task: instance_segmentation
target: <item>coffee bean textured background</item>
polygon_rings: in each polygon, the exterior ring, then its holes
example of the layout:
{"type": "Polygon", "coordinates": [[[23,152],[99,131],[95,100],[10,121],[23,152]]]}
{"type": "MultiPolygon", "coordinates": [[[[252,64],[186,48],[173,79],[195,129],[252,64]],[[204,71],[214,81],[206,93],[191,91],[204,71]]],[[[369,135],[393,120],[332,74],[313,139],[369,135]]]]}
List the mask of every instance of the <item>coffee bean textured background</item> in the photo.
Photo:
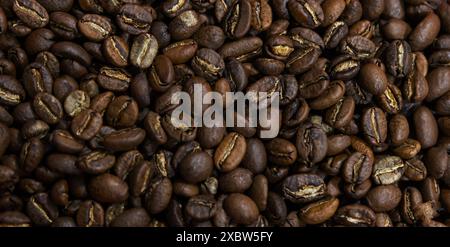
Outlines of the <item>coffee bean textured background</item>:
{"type": "MultiPolygon", "coordinates": [[[[123,1],[88,0],[0,0],[0,226],[112,227],[207,226],[364,226],[381,227],[404,226],[450,226],[450,16],[450,2],[445,0],[132,0],[123,1]],[[224,101],[228,92],[251,92],[280,93],[280,131],[275,138],[261,138],[264,125],[237,127],[178,127],[172,124],[171,114],[177,105],[171,104],[172,95],[186,91],[192,98],[196,83],[203,93],[218,92],[224,101]]],[[[224,104],[224,108],[233,109],[234,105],[224,104]]]]}

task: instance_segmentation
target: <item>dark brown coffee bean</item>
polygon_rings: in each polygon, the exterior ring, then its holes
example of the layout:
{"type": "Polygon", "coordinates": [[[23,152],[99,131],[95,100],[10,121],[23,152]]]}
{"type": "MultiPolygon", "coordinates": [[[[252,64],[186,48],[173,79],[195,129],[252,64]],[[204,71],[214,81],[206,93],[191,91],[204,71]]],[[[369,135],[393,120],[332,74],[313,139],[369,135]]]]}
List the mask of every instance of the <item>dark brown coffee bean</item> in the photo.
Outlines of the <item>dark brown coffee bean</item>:
{"type": "Polygon", "coordinates": [[[293,164],[297,159],[297,150],[294,144],[284,139],[279,138],[275,138],[268,143],[267,142],[266,149],[268,153],[268,157],[269,161],[277,165],[287,166],[293,164]]]}
{"type": "Polygon", "coordinates": [[[151,23],[153,19],[151,13],[141,6],[132,4],[124,4],[120,9],[118,14],[116,17],[116,21],[119,27],[124,31],[133,35],[138,35],[147,32],[150,28],[151,23]]]}
{"type": "Polygon", "coordinates": [[[109,36],[112,32],[112,27],[110,21],[106,17],[95,14],[85,14],[78,22],[78,28],[81,34],[85,36],[87,39],[98,42],[104,39],[109,36]]]}
{"type": "Polygon", "coordinates": [[[76,115],[72,121],[71,126],[72,133],[77,137],[83,140],[88,140],[94,137],[99,131],[103,123],[102,116],[98,113],[92,110],[88,109],[83,111],[76,115]]]}
{"type": "Polygon", "coordinates": [[[120,67],[124,67],[128,65],[129,47],[127,42],[121,37],[117,36],[111,36],[107,38],[103,41],[102,49],[103,47],[103,53],[107,61],[116,66],[120,67]]]}
{"type": "Polygon", "coordinates": [[[198,45],[195,41],[191,39],[186,39],[188,40],[184,40],[173,43],[167,46],[163,49],[163,54],[167,56],[174,64],[180,64],[185,63],[191,59],[195,54],[197,50],[198,46],[198,45]]]}
{"type": "Polygon", "coordinates": [[[370,208],[364,205],[358,204],[350,204],[342,207],[338,209],[334,217],[337,222],[346,226],[372,226],[375,224],[376,216],[374,211],[370,208]]]}
{"type": "Polygon", "coordinates": [[[162,179],[155,181],[150,184],[150,187],[145,195],[146,208],[150,214],[156,214],[161,212],[166,209],[170,202],[170,197],[171,199],[173,189],[171,181],[167,178],[162,178],[162,179]]]}
{"type": "Polygon", "coordinates": [[[13,77],[8,75],[0,75],[0,102],[7,105],[16,105],[20,103],[25,97],[25,91],[21,84],[13,77]]]}
{"type": "Polygon", "coordinates": [[[428,177],[423,181],[421,190],[424,201],[432,201],[436,203],[439,199],[440,193],[440,187],[437,180],[435,178],[431,177],[428,177]]]}
{"type": "Polygon", "coordinates": [[[389,19],[388,22],[381,26],[381,30],[383,34],[384,37],[390,40],[401,40],[406,39],[412,30],[409,24],[406,22],[400,19],[396,19],[392,18],[394,19],[389,19]]]}
{"type": "Polygon", "coordinates": [[[184,157],[183,161],[179,165],[178,169],[182,178],[188,182],[193,183],[198,183],[203,181],[207,179],[211,175],[213,168],[213,161],[211,156],[205,152],[200,151],[198,152],[193,152],[184,157]]]}
{"type": "Polygon", "coordinates": [[[376,184],[384,184],[382,185],[392,184],[396,182],[400,179],[404,172],[405,166],[401,158],[396,156],[385,156],[383,157],[378,157],[374,164],[373,168],[372,177],[376,184]]]}
{"type": "Polygon", "coordinates": [[[69,188],[68,184],[66,180],[59,180],[53,185],[51,189],[50,196],[53,202],[57,205],[61,206],[65,206],[68,204],[69,198],[69,188]]]}
{"type": "Polygon", "coordinates": [[[370,190],[366,198],[369,206],[376,212],[384,212],[389,211],[393,209],[398,206],[401,200],[401,196],[402,194],[400,189],[394,185],[380,185],[370,190]]]}
{"type": "Polygon", "coordinates": [[[310,164],[314,164],[320,161],[325,157],[327,150],[327,138],[325,132],[318,126],[314,124],[310,123],[302,124],[298,130],[297,135],[296,145],[299,157],[307,163],[310,164]]]}
{"type": "Polygon", "coordinates": [[[109,105],[106,112],[106,117],[108,124],[109,124],[115,127],[130,127],[134,125],[137,120],[138,116],[138,106],[135,100],[128,96],[123,95],[113,99],[109,105]]]}
{"type": "Polygon", "coordinates": [[[308,1],[289,0],[287,5],[292,17],[303,26],[310,28],[315,28],[322,24],[324,18],[324,14],[322,9],[319,3],[315,1],[306,0],[308,1]]]}
{"type": "Polygon", "coordinates": [[[401,213],[404,220],[409,224],[414,224],[418,219],[415,217],[414,212],[414,208],[421,203],[422,203],[422,196],[420,192],[417,188],[413,187],[408,187],[404,189],[400,206],[400,213],[401,213]]]}
{"type": "Polygon", "coordinates": [[[433,148],[428,149],[426,154],[425,157],[425,163],[427,166],[427,170],[431,176],[432,176],[437,179],[441,178],[444,174],[448,168],[448,155],[446,149],[445,149],[441,147],[431,147],[433,148]]]}
{"type": "Polygon", "coordinates": [[[320,224],[324,222],[333,217],[337,210],[339,205],[339,199],[331,197],[312,203],[308,204],[299,211],[299,216],[301,220],[308,224],[320,224]]]}
{"type": "Polygon", "coordinates": [[[358,152],[351,154],[345,163],[342,168],[342,175],[345,181],[349,183],[353,183],[360,184],[367,180],[371,175],[373,167],[373,158],[365,154],[358,152]]]}
{"type": "Polygon", "coordinates": [[[91,174],[100,174],[105,172],[109,169],[112,168],[116,160],[114,156],[102,151],[94,151],[89,153],[88,153],[79,157],[78,161],[77,162],[78,167],[84,172],[91,174]]]}
{"type": "Polygon", "coordinates": [[[121,69],[115,68],[106,67],[102,67],[98,76],[98,82],[100,86],[108,90],[121,92],[127,90],[129,86],[131,80],[131,76],[125,71],[121,69]]]}
{"type": "Polygon", "coordinates": [[[377,95],[384,93],[387,87],[388,83],[388,81],[385,73],[380,67],[375,64],[371,63],[367,63],[361,67],[360,76],[361,82],[361,86],[363,86],[366,90],[372,94],[377,95]]]}
{"type": "Polygon", "coordinates": [[[33,223],[40,226],[45,226],[51,224],[58,216],[58,210],[56,206],[51,201],[47,193],[39,193],[32,196],[29,200],[26,206],[27,215],[28,215],[33,223]]]}
{"type": "Polygon", "coordinates": [[[175,126],[172,121],[171,114],[167,114],[163,117],[162,121],[162,125],[168,136],[178,141],[184,142],[191,141],[195,139],[197,134],[197,128],[193,127],[189,127],[185,125],[186,124],[180,122],[176,122],[178,126],[175,126]]]}
{"type": "Polygon", "coordinates": [[[174,18],[169,24],[169,31],[172,39],[177,40],[182,40],[187,39],[192,37],[195,32],[199,29],[202,22],[198,13],[194,10],[186,10],[174,18]]]}
{"type": "Polygon", "coordinates": [[[438,16],[432,12],[428,13],[423,19],[414,29],[409,36],[409,43],[413,51],[423,50],[424,49],[431,44],[438,34],[441,26],[440,20],[438,16]]]}
{"type": "Polygon", "coordinates": [[[404,41],[397,40],[390,43],[385,52],[386,60],[386,65],[387,69],[393,76],[398,77],[405,77],[409,72],[411,68],[412,64],[412,57],[411,49],[408,43],[404,41]]]}
{"type": "Polygon", "coordinates": [[[224,202],[224,208],[226,212],[230,217],[236,224],[240,224],[247,225],[252,223],[257,220],[259,213],[258,208],[252,199],[242,194],[237,193],[233,193],[226,198],[224,202]]]}
{"type": "Polygon", "coordinates": [[[340,48],[341,52],[345,54],[360,60],[364,59],[368,59],[373,57],[376,50],[376,46],[375,45],[371,40],[359,35],[355,35],[357,36],[348,36],[344,39],[342,41],[340,45],[340,48]]]}
{"type": "Polygon", "coordinates": [[[221,76],[224,69],[225,65],[223,60],[218,53],[211,49],[205,48],[200,48],[197,52],[193,59],[191,64],[192,68],[197,75],[201,76],[210,81],[217,80],[221,76]]]}
{"type": "Polygon", "coordinates": [[[105,215],[104,211],[101,205],[94,201],[89,200],[82,202],[76,214],[76,222],[78,226],[85,227],[99,227],[104,225],[105,219],[104,220],[105,215]]]}
{"type": "Polygon", "coordinates": [[[268,190],[269,190],[267,178],[263,175],[258,175],[254,177],[253,182],[250,189],[249,190],[249,195],[256,204],[260,211],[264,211],[266,209],[268,196],[268,190]]]}
{"type": "Polygon", "coordinates": [[[227,135],[222,141],[217,148],[214,154],[214,162],[216,166],[220,171],[227,172],[232,170],[236,168],[240,163],[243,159],[246,152],[247,145],[244,136],[234,132],[227,135]]]}
{"type": "Polygon", "coordinates": [[[365,110],[362,117],[362,124],[363,130],[365,134],[366,139],[373,145],[380,145],[386,140],[387,136],[387,122],[386,117],[384,113],[380,108],[373,107],[365,110]]]}
{"type": "Polygon", "coordinates": [[[419,106],[414,113],[413,118],[417,140],[419,141],[423,149],[426,149],[436,144],[438,136],[438,128],[436,120],[431,112],[428,108],[424,106],[419,106]]]}
{"type": "Polygon", "coordinates": [[[15,14],[27,25],[32,28],[39,28],[44,26],[48,24],[49,20],[49,16],[47,10],[40,4],[34,0],[15,0],[12,6],[15,14]]]}
{"type": "Polygon", "coordinates": [[[227,36],[231,38],[237,38],[235,39],[241,38],[247,33],[250,27],[252,20],[252,10],[250,2],[251,1],[246,0],[238,2],[234,2],[227,12],[226,16],[224,18],[223,23],[223,28],[227,36]]]}
{"type": "Polygon", "coordinates": [[[153,35],[149,34],[141,34],[135,38],[132,44],[130,52],[130,63],[135,66],[139,68],[144,69],[149,68],[153,62],[158,50],[158,44],[157,40],[153,35]]]}
{"type": "Polygon", "coordinates": [[[287,177],[283,182],[281,186],[282,192],[284,197],[288,200],[294,203],[303,203],[312,202],[318,200],[322,198],[326,195],[326,185],[321,177],[313,174],[298,174],[287,177]]]}
{"type": "Polygon", "coordinates": [[[428,82],[429,88],[429,92],[425,99],[428,101],[432,101],[438,98],[443,95],[448,91],[450,90],[450,79],[449,81],[448,77],[450,74],[450,68],[446,67],[438,67],[434,69],[427,75],[426,79],[428,82]]]}
{"type": "Polygon", "coordinates": [[[404,176],[408,179],[412,181],[421,181],[425,179],[427,175],[427,170],[423,162],[417,159],[413,159],[405,161],[405,171],[404,176]]]}
{"type": "Polygon", "coordinates": [[[3,227],[30,227],[31,225],[31,221],[29,217],[22,213],[17,211],[4,211],[0,213],[0,226],[3,227]]]}
{"type": "Polygon", "coordinates": [[[230,42],[224,44],[217,52],[225,58],[234,57],[240,61],[245,61],[254,56],[259,54],[262,50],[263,42],[259,37],[246,37],[230,42]]]}
{"type": "Polygon", "coordinates": [[[32,138],[25,143],[24,144],[20,152],[20,163],[23,171],[27,173],[29,173],[36,169],[36,168],[40,163],[44,156],[44,145],[39,139],[35,137],[36,138],[32,138]]]}
{"type": "Polygon", "coordinates": [[[146,211],[142,208],[134,208],[126,210],[121,214],[119,215],[111,222],[111,227],[145,227],[149,225],[150,221],[150,217],[146,211]]]}
{"type": "Polygon", "coordinates": [[[23,75],[24,85],[26,90],[28,94],[32,97],[41,92],[45,92],[52,93],[53,79],[51,74],[47,67],[42,64],[38,63],[30,63],[24,70],[23,75]]]}
{"type": "Polygon", "coordinates": [[[220,190],[226,193],[242,193],[249,189],[252,184],[252,173],[250,170],[243,168],[236,168],[230,172],[222,175],[219,178],[219,186],[220,190]]]}
{"type": "Polygon", "coordinates": [[[92,197],[97,201],[107,203],[116,203],[123,202],[128,196],[128,185],[119,178],[113,175],[107,174],[103,174],[92,179],[89,185],[89,191],[92,197]]]}
{"type": "Polygon", "coordinates": [[[284,200],[280,195],[273,192],[269,192],[267,200],[267,206],[265,216],[266,214],[267,219],[276,225],[280,225],[284,223],[286,221],[287,213],[287,208],[286,204],[284,200]]]}
{"type": "MultiPolygon", "coordinates": [[[[50,50],[55,56],[60,57],[64,59],[68,59],[73,60],[79,63],[83,66],[87,66],[91,65],[92,61],[92,58],[90,54],[81,46],[73,42],[66,41],[62,41],[56,43],[51,46],[50,50]]],[[[61,65],[64,63],[60,61],[61,65]]]]}
{"type": "Polygon", "coordinates": [[[263,143],[258,139],[254,138],[251,138],[247,140],[247,146],[245,154],[243,159],[242,164],[243,167],[248,169],[254,173],[255,174],[262,173],[265,169],[267,165],[267,155],[266,150],[263,143]]]}
{"type": "Polygon", "coordinates": [[[144,130],[140,128],[132,127],[134,128],[125,128],[111,133],[103,136],[103,146],[107,149],[115,152],[120,151],[126,151],[134,149],[140,144],[144,141],[146,134],[144,130]]]}
{"type": "Polygon", "coordinates": [[[309,106],[314,110],[323,110],[339,102],[340,98],[341,99],[345,92],[345,84],[341,81],[333,81],[325,91],[316,98],[309,102],[309,106]]]}

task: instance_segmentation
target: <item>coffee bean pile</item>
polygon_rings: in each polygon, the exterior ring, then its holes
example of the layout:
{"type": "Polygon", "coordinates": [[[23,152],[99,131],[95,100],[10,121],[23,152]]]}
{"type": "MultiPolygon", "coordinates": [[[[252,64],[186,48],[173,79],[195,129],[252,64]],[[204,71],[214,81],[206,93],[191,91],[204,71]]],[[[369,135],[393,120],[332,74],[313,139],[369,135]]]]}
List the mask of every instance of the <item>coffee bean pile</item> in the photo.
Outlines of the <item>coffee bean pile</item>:
{"type": "Polygon", "coordinates": [[[445,0],[165,0],[0,0],[0,226],[319,226],[450,226],[450,33],[450,3],[445,0]],[[218,92],[224,100],[227,92],[263,92],[280,94],[280,130],[276,138],[262,138],[263,127],[194,127],[173,125],[171,114],[178,105],[170,103],[172,96],[184,91],[193,97],[195,85],[200,85],[201,93],[218,92]]]}

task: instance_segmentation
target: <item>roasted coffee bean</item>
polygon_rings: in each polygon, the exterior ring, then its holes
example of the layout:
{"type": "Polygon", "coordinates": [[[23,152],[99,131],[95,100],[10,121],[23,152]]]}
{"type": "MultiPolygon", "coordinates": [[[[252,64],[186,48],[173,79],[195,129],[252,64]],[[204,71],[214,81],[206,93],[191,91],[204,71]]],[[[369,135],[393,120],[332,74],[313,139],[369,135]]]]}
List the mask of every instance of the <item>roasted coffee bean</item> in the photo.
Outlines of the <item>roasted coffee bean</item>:
{"type": "Polygon", "coordinates": [[[421,106],[416,109],[414,113],[413,118],[417,140],[419,141],[423,149],[426,149],[436,144],[438,136],[438,128],[436,120],[429,108],[425,106],[421,106]]]}
{"type": "Polygon", "coordinates": [[[369,206],[376,212],[384,212],[389,211],[393,209],[399,205],[401,198],[401,194],[402,194],[400,189],[394,185],[380,185],[370,190],[366,198],[369,206]]]}
{"type": "Polygon", "coordinates": [[[441,24],[440,20],[438,16],[432,12],[429,12],[422,20],[414,29],[409,36],[409,43],[413,51],[422,50],[429,46],[438,35],[441,24]]]}
{"type": "Polygon", "coordinates": [[[203,181],[207,179],[211,175],[213,168],[213,160],[210,155],[203,151],[193,152],[184,157],[178,167],[180,174],[185,181],[192,183],[198,183],[203,181]]]}
{"type": "Polygon", "coordinates": [[[156,214],[161,212],[166,209],[170,202],[170,197],[171,199],[173,189],[171,181],[167,178],[163,178],[150,183],[150,187],[145,195],[145,203],[147,211],[152,214],[156,214]]]}
{"type": "Polygon", "coordinates": [[[115,156],[114,156],[102,151],[93,151],[81,156],[78,160],[77,163],[78,167],[83,171],[90,174],[100,174],[105,172],[111,168],[112,168],[116,160],[115,156]]]}
{"type": "Polygon", "coordinates": [[[315,202],[311,203],[300,209],[299,216],[301,220],[308,224],[320,224],[324,222],[333,217],[337,210],[339,205],[339,199],[331,197],[315,202]]]}
{"type": "Polygon", "coordinates": [[[12,6],[14,12],[24,23],[32,28],[39,28],[44,26],[48,24],[49,20],[49,16],[47,10],[40,4],[34,0],[15,0],[12,6]]]}
{"type": "Polygon", "coordinates": [[[357,36],[348,36],[344,39],[341,41],[340,48],[341,52],[345,54],[353,57],[360,60],[372,58],[375,54],[376,50],[376,46],[375,45],[371,40],[359,35],[355,35],[357,36]]]}
{"type": "Polygon", "coordinates": [[[396,19],[392,18],[394,19],[389,19],[385,24],[381,26],[381,31],[384,37],[390,40],[399,40],[406,39],[410,33],[412,29],[408,23],[400,19],[396,19]]]}
{"type": "Polygon", "coordinates": [[[76,222],[78,226],[85,227],[99,227],[104,225],[105,219],[105,214],[104,210],[100,204],[96,202],[91,200],[88,200],[81,203],[78,210],[76,214],[76,222]]]}
{"type": "Polygon", "coordinates": [[[121,151],[126,151],[134,149],[140,144],[144,141],[146,134],[144,130],[140,128],[133,127],[131,128],[126,128],[104,135],[102,143],[105,148],[114,152],[121,151]]]}
{"type": "Polygon", "coordinates": [[[114,127],[130,127],[134,125],[137,120],[138,116],[138,106],[135,100],[128,96],[123,95],[113,99],[109,105],[106,111],[106,118],[108,123],[114,127]]]}
{"type": "Polygon", "coordinates": [[[124,31],[133,35],[136,35],[147,32],[150,28],[151,23],[153,19],[151,13],[141,6],[132,4],[126,4],[121,7],[117,16],[116,17],[116,21],[119,27],[124,31]]]}
{"type": "Polygon", "coordinates": [[[26,215],[20,212],[16,211],[2,211],[0,214],[0,226],[3,227],[29,227],[31,226],[31,222],[30,218],[26,215]]]}
{"type": "Polygon", "coordinates": [[[353,183],[360,184],[364,182],[365,180],[369,179],[373,170],[373,162],[374,162],[373,158],[364,153],[356,152],[350,155],[344,164],[341,170],[342,175],[345,181],[349,183],[353,183]]]}
{"type": "Polygon", "coordinates": [[[185,63],[191,59],[195,54],[196,50],[197,52],[198,45],[194,40],[190,39],[186,39],[186,40],[179,41],[171,44],[167,46],[163,49],[163,54],[167,56],[174,64],[180,64],[185,63]]]}
{"type": "Polygon", "coordinates": [[[392,184],[396,182],[400,179],[404,172],[405,166],[401,158],[394,156],[386,156],[384,157],[377,157],[377,158],[374,164],[373,169],[372,175],[373,179],[376,184],[384,184],[382,185],[392,184]]]}
{"type": "Polygon", "coordinates": [[[192,61],[191,65],[195,73],[201,76],[210,81],[218,79],[222,75],[225,65],[223,60],[218,53],[211,49],[203,48],[198,50],[192,61]]]}
{"type": "Polygon", "coordinates": [[[293,175],[286,178],[284,180],[282,183],[281,188],[283,195],[286,199],[294,203],[303,203],[312,202],[320,199],[327,195],[326,185],[321,177],[313,174],[296,174],[298,175],[293,175]]]}
{"type": "Polygon", "coordinates": [[[88,39],[94,41],[99,41],[103,40],[107,37],[112,33],[112,27],[110,21],[105,17],[100,15],[94,14],[86,14],[78,20],[78,28],[81,34],[85,36],[88,39]]]}
{"type": "Polygon", "coordinates": [[[103,41],[102,49],[103,47],[103,53],[107,61],[116,66],[120,67],[124,67],[128,65],[129,47],[127,42],[121,37],[117,36],[111,36],[107,38],[103,41]]]}
{"type": "Polygon", "coordinates": [[[429,92],[426,97],[427,102],[428,101],[432,101],[438,98],[443,95],[448,91],[450,90],[450,81],[448,78],[450,72],[450,68],[446,67],[438,67],[429,72],[426,78],[429,88],[429,92]]]}
{"type": "Polygon", "coordinates": [[[310,101],[308,104],[313,110],[323,110],[339,102],[340,98],[341,99],[345,92],[345,84],[341,81],[335,81],[331,82],[328,88],[316,98],[310,101]]]}
{"type": "Polygon", "coordinates": [[[388,84],[388,80],[384,71],[377,65],[373,63],[367,63],[361,67],[360,74],[361,86],[367,90],[370,93],[374,95],[379,95],[384,93],[386,89],[388,84]]]}
{"type": "Polygon", "coordinates": [[[294,144],[284,139],[278,138],[276,138],[272,140],[266,145],[266,149],[268,153],[268,157],[269,161],[277,165],[287,166],[293,164],[297,159],[297,150],[294,144]]]}
{"type": "Polygon", "coordinates": [[[387,136],[387,122],[385,114],[380,108],[373,107],[365,110],[362,116],[362,125],[364,133],[366,138],[371,144],[376,145],[380,145],[386,140],[387,136]]]}
{"type": "Polygon", "coordinates": [[[20,103],[25,97],[25,91],[21,84],[13,77],[8,75],[0,75],[0,102],[7,105],[16,105],[20,103]]]}
{"type": "Polygon", "coordinates": [[[130,63],[135,66],[139,68],[144,69],[149,68],[152,64],[157,54],[158,48],[158,41],[153,35],[149,34],[139,34],[134,40],[131,47],[130,54],[130,63]]]}
{"type": "Polygon", "coordinates": [[[336,221],[346,226],[372,226],[375,224],[376,216],[374,211],[368,207],[364,205],[358,204],[349,204],[338,209],[334,217],[336,221]]]}
{"type": "Polygon", "coordinates": [[[85,91],[78,90],[74,90],[76,91],[71,92],[66,98],[64,102],[64,109],[65,111],[68,115],[73,117],[77,115],[84,110],[88,109],[90,105],[90,98],[85,91]]]}
{"type": "Polygon", "coordinates": [[[392,150],[394,154],[395,154],[404,159],[410,159],[417,155],[421,149],[421,147],[420,142],[417,141],[413,139],[406,139],[404,142],[394,149],[392,150]]]}
{"type": "Polygon", "coordinates": [[[230,217],[236,224],[240,224],[247,225],[252,223],[257,220],[259,213],[258,208],[252,199],[242,194],[238,193],[233,193],[226,197],[223,205],[226,212],[230,217]]]}
{"type": "Polygon", "coordinates": [[[27,215],[28,215],[33,223],[37,225],[44,226],[51,224],[59,215],[58,209],[49,198],[48,194],[44,193],[39,193],[32,196],[29,200],[26,206],[27,215]]]}
{"type": "Polygon", "coordinates": [[[428,149],[425,156],[425,163],[427,166],[427,170],[429,174],[430,175],[437,179],[441,178],[444,174],[448,168],[448,155],[446,150],[442,147],[433,147],[429,149],[428,149]]]}
{"type": "Polygon", "coordinates": [[[102,117],[99,113],[89,109],[81,111],[77,116],[75,116],[71,124],[71,130],[74,135],[79,138],[83,140],[88,140],[94,137],[100,130],[102,126],[103,122],[102,117]]]}
{"type": "Polygon", "coordinates": [[[98,82],[100,86],[108,90],[121,92],[127,90],[129,86],[131,80],[131,76],[125,71],[121,69],[108,67],[102,67],[100,70],[98,77],[98,82]]]}
{"type": "Polygon", "coordinates": [[[236,132],[233,132],[224,137],[224,138],[217,148],[214,154],[214,161],[215,165],[220,171],[227,172],[232,170],[236,168],[240,164],[243,159],[246,152],[247,145],[244,137],[236,132]]]}
{"type": "Polygon", "coordinates": [[[304,123],[299,127],[297,134],[297,138],[296,145],[299,157],[309,164],[314,164],[320,161],[325,157],[327,150],[327,140],[326,135],[322,128],[315,124],[309,123],[304,123]]]}
{"type": "Polygon", "coordinates": [[[128,196],[128,185],[119,178],[113,175],[107,174],[103,174],[92,179],[90,183],[88,188],[90,193],[95,200],[100,202],[109,203],[117,203],[125,201],[128,196]]]}
{"type": "Polygon", "coordinates": [[[412,181],[421,181],[425,179],[427,175],[427,170],[423,162],[417,159],[413,159],[405,161],[405,171],[404,176],[408,179],[412,181]]]}

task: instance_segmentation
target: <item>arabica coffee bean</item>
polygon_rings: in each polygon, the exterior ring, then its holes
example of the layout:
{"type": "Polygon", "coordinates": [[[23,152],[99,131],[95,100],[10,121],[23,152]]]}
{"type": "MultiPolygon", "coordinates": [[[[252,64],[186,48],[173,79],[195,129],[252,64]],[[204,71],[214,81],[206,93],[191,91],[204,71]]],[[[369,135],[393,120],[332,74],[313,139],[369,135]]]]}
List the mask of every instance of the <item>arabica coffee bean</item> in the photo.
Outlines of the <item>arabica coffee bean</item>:
{"type": "Polygon", "coordinates": [[[219,145],[216,150],[214,154],[214,161],[215,165],[220,171],[227,172],[232,170],[236,168],[240,163],[244,157],[246,150],[247,146],[245,138],[241,135],[235,132],[232,132],[225,137],[219,145]]]}
{"type": "Polygon", "coordinates": [[[228,195],[224,202],[224,208],[226,212],[235,223],[238,224],[248,225],[256,221],[259,214],[258,208],[252,199],[245,195],[238,193],[235,193],[228,195]]]}
{"type": "Polygon", "coordinates": [[[100,202],[109,203],[114,203],[123,202],[128,196],[128,187],[126,183],[119,178],[113,175],[107,174],[103,174],[92,179],[89,185],[89,191],[94,199],[100,202]]]}

